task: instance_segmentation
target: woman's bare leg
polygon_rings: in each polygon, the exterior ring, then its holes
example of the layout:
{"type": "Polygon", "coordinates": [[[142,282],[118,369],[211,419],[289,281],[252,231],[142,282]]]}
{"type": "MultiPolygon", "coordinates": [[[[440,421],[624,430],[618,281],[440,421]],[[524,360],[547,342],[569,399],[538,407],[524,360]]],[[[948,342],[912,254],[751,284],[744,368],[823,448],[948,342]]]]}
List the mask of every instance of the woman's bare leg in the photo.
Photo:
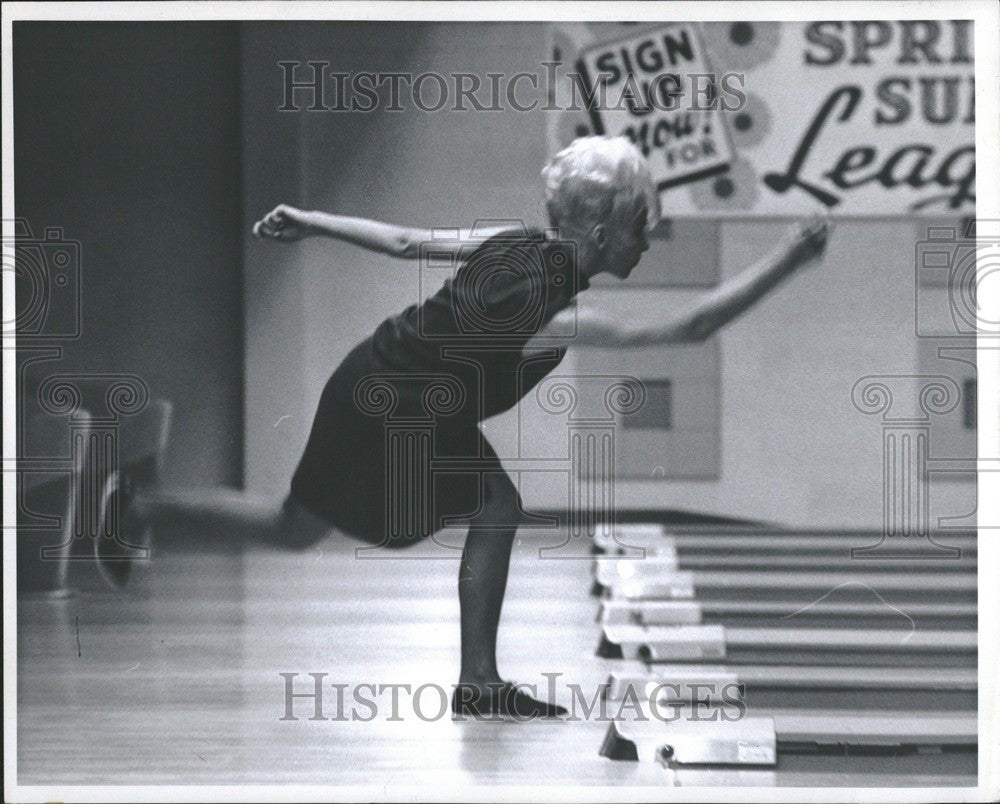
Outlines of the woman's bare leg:
{"type": "Polygon", "coordinates": [[[326,534],[329,527],[294,503],[285,506],[283,499],[247,493],[234,489],[218,488],[214,489],[144,490],[134,495],[125,519],[144,527],[181,529],[202,535],[259,541],[295,549],[311,546],[326,534]]]}
{"type": "Polygon", "coordinates": [[[504,714],[524,718],[557,716],[566,713],[562,707],[536,700],[514,688],[506,687],[497,667],[496,649],[498,627],[507,581],[509,563],[513,542],[521,516],[521,501],[515,486],[506,474],[499,472],[486,476],[486,494],[483,509],[469,530],[460,564],[459,587],[461,631],[461,664],[459,680],[452,709],[456,714],[487,715],[504,714]]]}
{"type": "Polygon", "coordinates": [[[468,532],[461,561],[458,581],[461,619],[461,656],[460,683],[484,687],[488,684],[503,683],[497,667],[496,650],[498,626],[507,582],[509,561],[519,513],[517,491],[506,476],[490,474],[487,478],[485,507],[468,532]]]}

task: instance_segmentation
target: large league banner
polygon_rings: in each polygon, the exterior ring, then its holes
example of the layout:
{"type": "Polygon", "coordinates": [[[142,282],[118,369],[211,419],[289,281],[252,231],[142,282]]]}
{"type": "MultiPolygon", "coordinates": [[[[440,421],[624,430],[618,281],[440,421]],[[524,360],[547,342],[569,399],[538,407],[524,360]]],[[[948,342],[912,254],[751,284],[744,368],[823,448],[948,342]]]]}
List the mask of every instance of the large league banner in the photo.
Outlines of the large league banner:
{"type": "Polygon", "coordinates": [[[552,151],[587,133],[624,134],[638,144],[651,162],[665,211],[675,217],[711,214],[723,217],[799,215],[813,208],[839,217],[972,215],[975,205],[973,21],[870,21],[673,23],[667,24],[553,23],[551,53],[557,77],[549,101],[561,111],[550,116],[549,146],[552,151]]]}

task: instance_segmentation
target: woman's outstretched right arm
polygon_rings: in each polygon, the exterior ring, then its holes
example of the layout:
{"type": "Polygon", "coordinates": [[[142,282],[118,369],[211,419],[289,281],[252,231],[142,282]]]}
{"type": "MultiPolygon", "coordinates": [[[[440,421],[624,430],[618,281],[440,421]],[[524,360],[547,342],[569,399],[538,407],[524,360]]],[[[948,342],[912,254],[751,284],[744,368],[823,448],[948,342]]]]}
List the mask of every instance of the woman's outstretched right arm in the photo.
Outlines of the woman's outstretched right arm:
{"type": "MultiPolygon", "coordinates": [[[[256,237],[281,242],[292,242],[315,236],[326,237],[354,244],[366,249],[400,258],[415,259],[419,257],[421,244],[432,240],[433,232],[429,229],[405,227],[369,219],[330,214],[318,211],[305,211],[282,203],[254,225],[253,232],[256,237]]],[[[470,242],[470,232],[463,231],[458,239],[435,240],[435,253],[455,252],[470,242]]],[[[477,231],[474,239],[484,239],[503,231],[506,227],[494,227],[477,231]]]]}

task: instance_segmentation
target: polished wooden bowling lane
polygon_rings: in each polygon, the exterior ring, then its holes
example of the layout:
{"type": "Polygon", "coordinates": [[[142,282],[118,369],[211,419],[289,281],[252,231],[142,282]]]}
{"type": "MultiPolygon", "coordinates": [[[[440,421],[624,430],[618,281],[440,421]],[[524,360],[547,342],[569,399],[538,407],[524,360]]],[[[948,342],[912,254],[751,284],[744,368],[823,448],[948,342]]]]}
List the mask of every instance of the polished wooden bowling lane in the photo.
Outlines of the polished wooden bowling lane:
{"type": "Polygon", "coordinates": [[[696,767],[703,780],[706,767],[740,766],[753,777],[783,779],[807,756],[828,758],[812,765],[813,784],[823,774],[852,765],[864,777],[879,767],[895,775],[918,769],[925,784],[966,785],[976,778],[977,714],[976,551],[973,533],[936,533],[932,539],[886,540],[874,533],[844,532],[683,529],[646,522],[596,527],[592,593],[600,594],[598,654],[618,663],[609,678],[608,697],[616,701],[638,700],[642,714],[623,709],[610,728],[601,754],[668,766],[683,776],[696,767]],[[732,725],[703,722],[697,717],[656,718],[646,714],[695,713],[699,705],[724,712],[737,688],[741,705],[732,725]]]}
{"type": "MultiPolygon", "coordinates": [[[[171,544],[161,537],[151,562],[137,571],[127,591],[113,594],[92,582],[84,568],[73,569],[78,591],[67,599],[25,596],[19,604],[18,757],[21,784],[173,784],[320,784],[382,786],[417,784],[663,784],[662,768],[610,760],[597,755],[607,722],[462,723],[437,715],[443,705],[437,687],[449,693],[458,669],[457,552],[426,544],[388,558],[356,560],[354,542],[335,535],[310,552],[290,553],[228,545],[171,544]],[[411,696],[399,690],[399,720],[392,720],[391,692],[357,694],[377,701],[378,716],[365,723],[372,710],[351,696],[362,685],[436,685],[419,695],[420,719],[411,696]],[[330,720],[314,721],[314,700],[295,699],[292,721],[285,720],[285,682],[280,673],[294,673],[294,692],[315,690],[309,673],[326,673],[322,714],[330,720]],[[335,684],[347,685],[343,708],[347,719],[338,720],[335,684]]],[[[566,684],[575,683],[593,699],[608,670],[593,654],[593,604],[588,595],[590,559],[556,562],[539,559],[537,544],[525,538],[516,546],[500,632],[501,671],[512,680],[546,686],[542,673],[559,673],[556,699],[567,703],[566,684]]]]}
{"type": "MultiPolygon", "coordinates": [[[[543,698],[552,673],[556,701],[572,708],[571,718],[554,722],[456,722],[444,711],[458,667],[457,532],[405,552],[356,551],[357,543],[335,534],[312,550],[295,553],[160,533],[150,563],[137,566],[128,588],[112,593],[83,562],[71,567],[72,596],[22,595],[18,608],[19,781],[23,784],[311,784],[356,785],[391,790],[408,785],[551,785],[676,786],[712,784],[779,785],[966,785],[975,780],[975,610],[965,600],[937,600],[933,581],[963,585],[973,562],[954,572],[884,570],[867,576],[869,586],[891,603],[907,578],[918,579],[898,607],[914,622],[913,634],[879,666],[868,654],[889,636],[903,635],[900,618],[876,598],[828,597],[802,622],[787,616],[825,593],[813,567],[714,569],[716,584],[676,583],[687,556],[739,552],[765,556],[786,540],[784,556],[808,554],[807,535],[717,532],[732,545],[713,549],[708,531],[678,539],[652,527],[644,537],[655,550],[630,579],[649,585],[636,595],[621,594],[613,573],[600,598],[594,598],[595,556],[556,533],[525,532],[517,538],[500,632],[500,669],[510,680],[537,685],[543,698]],[[649,716],[643,724],[619,708],[623,688],[671,682],[679,686],[709,682],[742,684],[746,703],[744,747],[741,762],[684,761],[726,741],[715,732],[693,734],[649,716]],[[594,650],[615,637],[620,653],[594,650]],[[741,606],[747,583],[759,594],[741,606]],[[749,582],[755,574],[772,578],[770,584],[749,582]],[[668,600],[655,594],[665,587],[677,594],[668,600]],[[583,699],[598,712],[584,717],[583,699]],[[691,653],[706,646],[720,654],[691,653]]],[[[642,706],[678,706],[678,700],[651,699],[642,706]]]]}

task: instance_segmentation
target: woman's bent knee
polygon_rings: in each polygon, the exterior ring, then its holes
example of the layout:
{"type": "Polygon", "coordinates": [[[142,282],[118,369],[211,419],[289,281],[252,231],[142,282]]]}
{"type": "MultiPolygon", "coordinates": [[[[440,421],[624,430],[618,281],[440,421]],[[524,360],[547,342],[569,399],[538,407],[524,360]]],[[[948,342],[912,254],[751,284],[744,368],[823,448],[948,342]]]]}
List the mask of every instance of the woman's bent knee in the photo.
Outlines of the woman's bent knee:
{"type": "Polygon", "coordinates": [[[505,527],[516,528],[521,524],[523,517],[523,504],[520,494],[510,477],[505,473],[492,473],[486,477],[485,490],[486,492],[482,510],[475,524],[481,527],[505,527]]]}

